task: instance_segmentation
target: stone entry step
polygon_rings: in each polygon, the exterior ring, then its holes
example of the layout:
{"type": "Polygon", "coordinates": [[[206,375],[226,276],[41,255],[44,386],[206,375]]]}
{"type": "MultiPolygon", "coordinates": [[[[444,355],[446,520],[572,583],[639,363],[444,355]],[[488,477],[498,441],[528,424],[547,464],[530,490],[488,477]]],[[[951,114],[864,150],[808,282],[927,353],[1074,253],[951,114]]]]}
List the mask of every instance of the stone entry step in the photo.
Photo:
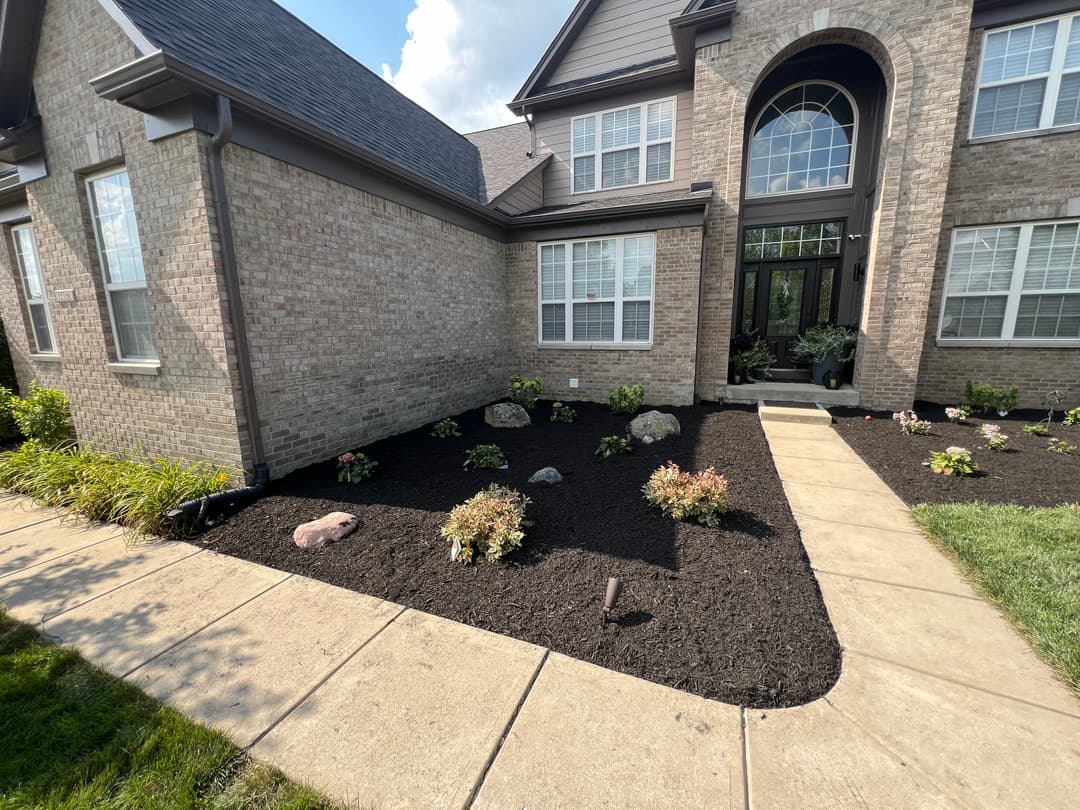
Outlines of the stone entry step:
{"type": "Polygon", "coordinates": [[[809,383],[761,382],[738,385],[726,385],[721,387],[719,397],[725,402],[739,404],[753,404],[760,401],[771,402],[801,402],[828,406],[857,407],[859,403],[859,392],[850,385],[845,385],[837,390],[831,390],[809,383]]]}
{"type": "Polygon", "coordinates": [[[759,417],[762,422],[779,422],[821,425],[827,426],[831,424],[831,417],[827,410],[814,405],[794,403],[776,404],[768,404],[759,402],[759,417]]]}

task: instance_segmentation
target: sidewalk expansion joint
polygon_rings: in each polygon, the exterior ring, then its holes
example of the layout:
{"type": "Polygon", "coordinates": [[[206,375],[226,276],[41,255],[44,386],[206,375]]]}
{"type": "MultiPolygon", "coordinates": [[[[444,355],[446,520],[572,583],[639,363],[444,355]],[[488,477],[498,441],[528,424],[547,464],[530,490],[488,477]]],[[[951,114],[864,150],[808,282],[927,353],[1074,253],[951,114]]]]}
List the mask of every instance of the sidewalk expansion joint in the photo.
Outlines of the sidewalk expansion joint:
{"type": "Polygon", "coordinates": [[[56,520],[59,520],[59,516],[51,516],[25,525],[6,530],[0,531],[0,536],[10,534],[21,531],[25,529],[40,525],[44,523],[56,520]]]}
{"type": "Polygon", "coordinates": [[[110,536],[64,552],[37,562],[32,563],[11,571],[5,574],[0,575],[0,584],[5,579],[16,574],[50,563],[71,555],[76,554],[87,549],[115,539],[123,534],[122,531],[110,536]]]}
{"type": "Polygon", "coordinates": [[[802,512],[793,509],[792,511],[797,523],[801,520],[815,521],[828,523],[839,526],[843,526],[871,531],[907,534],[925,541],[929,542],[925,536],[916,530],[910,529],[876,526],[840,520],[840,521],[819,517],[802,512]]]}
{"type": "Polygon", "coordinates": [[[467,809],[472,807],[511,730],[522,708],[550,654],[550,649],[545,648],[542,656],[514,708],[498,740],[494,746],[474,784],[464,804],[467,809]]]}
{"type": "Polygon", "coordinates": [[[892,581],[873,578],[813,567],[814,572],[821,574],[850,579],[909,590],[913,590],[950,597],[964,599],[977,602],[984,602],[977,595],[964,595],[938,589],[892,581]]]}
{"type": "Polygon", "coordinates": [[[304,703],[310,698],[335,675],[406,612],[410,609],[402,606],[400,610],[387,621],[374,633],[357,646],[358,647],[321,677],[295,701],[275,720],[261,732],[250,742],[243,746],[244,751],[249,752],[304,703]]]}
{"type": "Polygon", "coordinates": [[[747,719],[747,711],[746,707],[740,707],[740,732],[741,750],[743,762],[742,777],[743,786],[744,806],[745,810],[751,810],[752,805],[750,787],[750,770],[749,731],[747,719]]]}
{"type": "Polygon", "coordinates": [[[814,481],[808,481],[796,480],[785,478],[781,474],[781,483],[799,486],[810,486],[856,493],[864,495],[891,496],[895,498],[900,507],[905,513],[909,511],[908,507],[897,497],[893,491],[883,484],[879,487],[875,487],[871,489],[852,487],[822,483],[814,481]]]}

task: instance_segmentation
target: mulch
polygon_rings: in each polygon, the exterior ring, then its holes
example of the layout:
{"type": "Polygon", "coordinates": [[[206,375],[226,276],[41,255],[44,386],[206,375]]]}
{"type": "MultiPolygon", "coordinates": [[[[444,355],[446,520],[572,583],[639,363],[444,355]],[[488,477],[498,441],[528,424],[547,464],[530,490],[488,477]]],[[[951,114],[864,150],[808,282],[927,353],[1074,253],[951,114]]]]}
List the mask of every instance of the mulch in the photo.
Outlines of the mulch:
{"type": "Polygon", "coordinates": [[[263,497],[207,531],[200,540],[217,551],[314,578],[533,643],[619,671],[732,704],[756,707],[782,707],[806,703],[826,693],[840,675],[840,649],[753,408],[705,406],[664,409],[678,417],[683,434],[605,461],[593,455],[602,435],[624,434],[629,419],[597,404],[572,403],[580,417],[572,424],[550,424],[550,403],[540,402],[528,428],[500,431],[484,425],[482,408],[457,416],[464,436],[447,440],[432,439],[429,426],[361,448],[380,463],[374,477],[356,485],[337,484],[334,460],[314,465],[272,483],[263,497]],[[492,482],[510,484],[529,496],[525,545],[498,564],[481,559],[468,566],[449,560],[449,544],[438,535],[450,509],[492,482]],[[731,481],[732,508],[718,529],[676,522],[646,504],[640,490],[651,472],[670,458],[687,470],[714,466],[731,481]],[[360,526],[351,536],[317,551],[299,551],[290,539],[296,525],[336,510],[358,514],[360,526]],[[497,443],[510,459],[508,471],[464,471],[465,450],[479,443],[497,443]],[[612,622],[602,623],[601,610],[607,579],[620,576],[625,586],[612,622]],[[527,484],[530,474],[550,464],[562,472],[566,481],[560,485],[527,484]]]}
{"type": "Polygon", "coordinates": [[[1061,423],[1064,414],[1058,411],[1047,438],[1024,435],[1023,427],[1047,418],[1047,411],[1013,411],[1003,418],[993,414],[971,416],[965,424],[948,423],[944,406],[919,401],[914,408],[919,417],[933,424],[931,435],[904,436],[889,412],[869,412],[873,420],[866,422],[866,410],[831,408],[836,430],[859,455],[907,504],[981,502],[995,504],[1016,504],[1035,507],[1049,507],[1080,501],[1080,455],[1063,455],[1047,451],[1050,436],[1063,439],[1074,445],[1080,445],[1080,426],[1065,427],[1061,423]],[[961,446],[971,451],[979,469],[973,476],[956,477],[936,474],[923,465],[932,451],[943,450],[950,446],[961,446]],[[983,423],[997,424],[1008,437],[1008,451],[991,453],[978,430],[983,423]]]}

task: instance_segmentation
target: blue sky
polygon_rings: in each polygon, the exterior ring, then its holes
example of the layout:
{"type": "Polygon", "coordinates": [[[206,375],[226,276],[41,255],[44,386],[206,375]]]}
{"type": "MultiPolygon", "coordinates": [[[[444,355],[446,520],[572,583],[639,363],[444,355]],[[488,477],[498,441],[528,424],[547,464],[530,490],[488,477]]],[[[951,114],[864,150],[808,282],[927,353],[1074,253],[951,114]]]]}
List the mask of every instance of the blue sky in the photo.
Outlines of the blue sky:
{"type": "Polygon", "coordinates": [[[280,4],[395,86],[399,90],[463,133],[519,120],[504,107],[517,91],[575,4],[573,0],[354,0],[276,0],[280,4]]]}

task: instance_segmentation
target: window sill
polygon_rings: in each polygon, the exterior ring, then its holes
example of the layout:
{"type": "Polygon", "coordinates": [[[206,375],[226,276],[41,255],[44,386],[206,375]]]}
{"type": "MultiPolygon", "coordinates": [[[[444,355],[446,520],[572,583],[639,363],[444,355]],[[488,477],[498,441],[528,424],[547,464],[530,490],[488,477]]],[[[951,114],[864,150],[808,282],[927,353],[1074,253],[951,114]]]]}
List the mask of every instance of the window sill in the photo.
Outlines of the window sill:
{"type": "Polygon", "coordinates": [[[937,338],[936,346],[942,348],[1004,348],[1075,349],[1080,348],[1080,340],[1011,340],[989,339],[980,340],[976,339],[953,339],[937,338]]]}
{"type": "Polygon", "coordinates": [[[108,363],[108,369],[114,373],[119,374],[145,375],[154,376],[160,375],[160,362],[114,362],[108,363]]]}
{"type": "Polygon", "coordinates": [[[535,345],[540,349],[571,350],[596,350],[619,351],[647,351],[652,349],[652,343],[625,343],[603,342],[594,343],[578,342],[539,342],[535,345]]]}
{"type": "Polygon", "coordinates": [[[1080,124],[1072,124],[1063,126],[996,135],[970,138],[964,142],[962,146],[971,146],[1036,137],[1080,132],[1080,124]]]}
{"type": "Polygon", "coordinates": [[[571,196],[578,196],[592,194],[601,194],[607,192],[616,192],[644,188],[651,186],[674,183],[674,174],[670,178],[618,186],[604,187],[578,191],[574,191],[571,187],[571,196]]]}
{"type": "Polygon", "coordinates": [[[61,358],[58,353],[50,354],[30,353],[30,359],[35,362],[54,363],[61,363],[61,358]]]}

